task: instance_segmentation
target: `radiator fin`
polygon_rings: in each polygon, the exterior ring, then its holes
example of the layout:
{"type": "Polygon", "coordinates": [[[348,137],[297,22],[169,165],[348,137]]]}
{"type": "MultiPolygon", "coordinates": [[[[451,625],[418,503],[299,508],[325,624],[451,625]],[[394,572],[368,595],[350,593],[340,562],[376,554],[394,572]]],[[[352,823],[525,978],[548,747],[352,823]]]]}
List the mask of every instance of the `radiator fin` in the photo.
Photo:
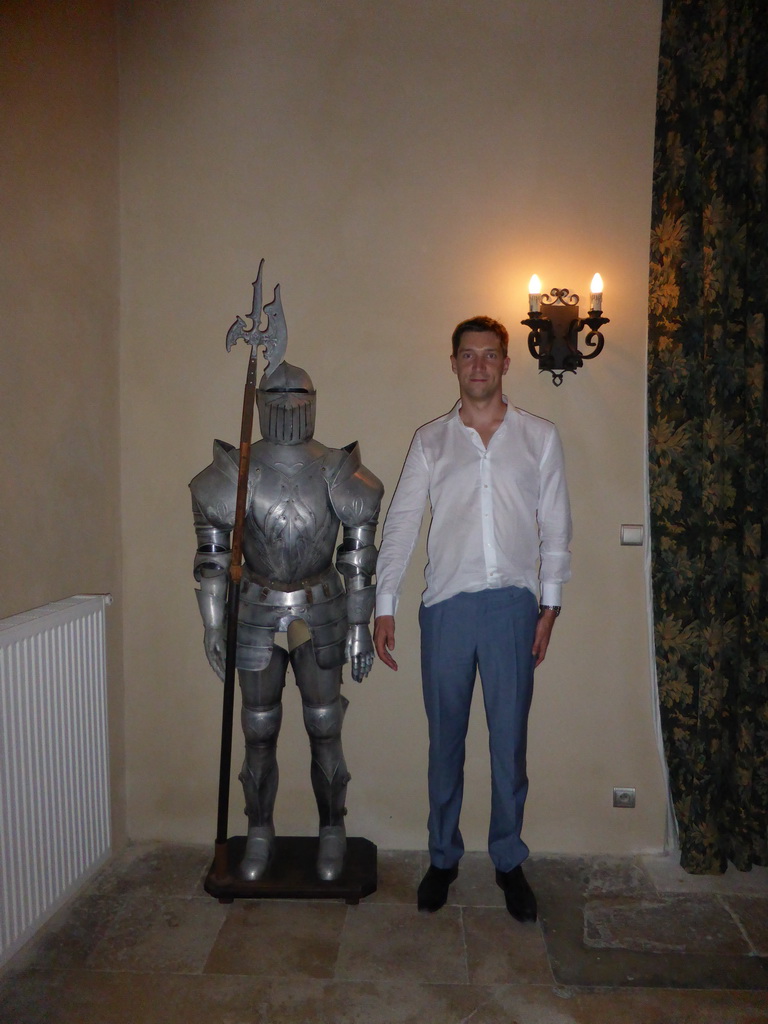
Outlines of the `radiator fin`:
{"type": "Polygon", "coordinates": [[[100,595],[69,598],[0,622],[0,964],[10,958],[109,856],[111,845],[110,829],[105,638],[105,607],[110,598],[100,595]]]}

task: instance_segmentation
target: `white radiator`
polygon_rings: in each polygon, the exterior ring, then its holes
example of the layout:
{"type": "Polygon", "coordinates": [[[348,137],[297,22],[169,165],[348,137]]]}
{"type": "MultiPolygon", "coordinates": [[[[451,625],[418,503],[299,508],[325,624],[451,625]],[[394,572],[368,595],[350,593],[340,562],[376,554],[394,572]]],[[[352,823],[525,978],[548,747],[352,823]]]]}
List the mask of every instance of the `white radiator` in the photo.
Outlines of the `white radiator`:
{"type": "Polygon", "coordinates": [[[112,602],[107,594],[70,598],[0,621],[0,964],[9,959],[109,856],[111,843],[106,698],[105,605],[112,602]]]}

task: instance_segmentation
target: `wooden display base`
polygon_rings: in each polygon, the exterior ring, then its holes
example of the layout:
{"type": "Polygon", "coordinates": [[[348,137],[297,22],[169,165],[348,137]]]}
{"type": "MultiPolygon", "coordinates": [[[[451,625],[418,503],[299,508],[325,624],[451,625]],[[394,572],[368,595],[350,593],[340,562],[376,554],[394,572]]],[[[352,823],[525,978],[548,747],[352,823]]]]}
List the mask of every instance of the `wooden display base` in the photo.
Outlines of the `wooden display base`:
{"type": "Polygon", "coordinates": [[[263,899],[270,898],[293,899],[344,899],[347,904],[355,904],[377,890],[377,847],[365,838],[348,838],[344,868],[340,877],[332,882],[322,881],[316,877],[317,837],[276,837],[275,856],[265,876],[257,881],[247,881],[236,877],[236,871],[244,853],[246,836],[236,836],[228,838],[226,852],[227,867],[223,871],[217,864],[220,854],[214,861],[204,882],[204,889],[222,903],[229,903],[236,899],[263,899]]]}

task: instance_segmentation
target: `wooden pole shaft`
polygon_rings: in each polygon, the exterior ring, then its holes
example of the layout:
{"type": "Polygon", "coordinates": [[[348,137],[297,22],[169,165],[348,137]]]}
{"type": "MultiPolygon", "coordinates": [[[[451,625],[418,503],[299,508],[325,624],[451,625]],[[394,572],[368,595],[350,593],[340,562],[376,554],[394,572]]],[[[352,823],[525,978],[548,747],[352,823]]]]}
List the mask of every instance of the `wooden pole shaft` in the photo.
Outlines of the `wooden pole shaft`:
{"type": "Polygon", "coordinates": [[[251,347],[243,404],[235,520],[232,538],[232,554],[227,601],[227,631],[225,673],[223,699],[216,844],[217,852],[215,869],[220,876],[224,870],[222,851],[226,849],[228,834],[228,819],[235,684],[240,584],[242,573],[242,543],[247,497],[257,368],[256,345],[251,347]]]}

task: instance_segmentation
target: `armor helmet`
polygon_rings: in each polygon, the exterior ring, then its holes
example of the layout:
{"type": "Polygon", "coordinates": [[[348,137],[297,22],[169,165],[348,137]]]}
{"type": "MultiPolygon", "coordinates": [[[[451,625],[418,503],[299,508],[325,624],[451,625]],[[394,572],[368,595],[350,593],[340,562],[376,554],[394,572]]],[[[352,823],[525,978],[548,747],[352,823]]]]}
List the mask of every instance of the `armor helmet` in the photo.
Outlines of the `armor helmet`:
{"type": "Polygon", "coordinates": [[[270,376],[264,375],[260,383],[256,398],[262,435],[265,440],[287,445],[298,444],[311,438],[314,432],[316,392],[308,374],[302,369],[282,361],[270,376]]]}

